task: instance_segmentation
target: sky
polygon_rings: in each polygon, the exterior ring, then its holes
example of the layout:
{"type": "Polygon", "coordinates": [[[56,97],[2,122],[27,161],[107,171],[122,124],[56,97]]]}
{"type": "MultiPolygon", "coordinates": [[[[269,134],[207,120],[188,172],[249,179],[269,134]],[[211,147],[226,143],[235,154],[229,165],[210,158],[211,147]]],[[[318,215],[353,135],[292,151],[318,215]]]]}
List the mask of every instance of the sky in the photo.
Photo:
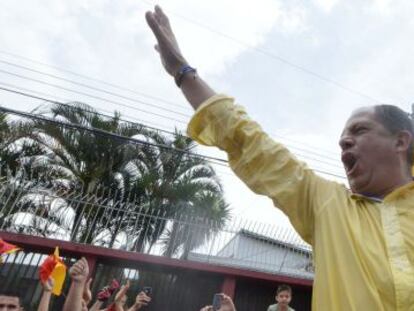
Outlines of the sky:
{"type": "MultiPolygon", "coordinates": [[[[395,104],[409,112],[414,101],[414,40],[413,1],[369,0],[363,1],[345,0],[211,0],[207,1],[161,0],[157,2],[169,16],[184,55],[190,63],[215,90],[235,97],[272,137],[288,146],[294,154],[327,178],[346,183],[339,156],[338,137],[347,118],[356,107],[382,103],[395,104]]],[[[153,47],[155,40],[145,22],[144,13],[156,4],[149,0],[121,1],[89,0],[51,1],[51,0],[0,1],[0,86],[60,101],[82,101],[105,113],[120,111],[124,118],[168,130],[184,130],[193,112],[170,77],[164,71],[153,47]]],[[[226,167],[216,166],[234,217],[289,228],[288,219],[273,206],[271,200],[254,194],[226,167]]],[[[0,106],[27,111],[47,108],[46,102],[0,90],[0,106]]],[[[224,154],[213,148],[200,147],[197,152],[215,157],[226,158],[224,154]]]]}

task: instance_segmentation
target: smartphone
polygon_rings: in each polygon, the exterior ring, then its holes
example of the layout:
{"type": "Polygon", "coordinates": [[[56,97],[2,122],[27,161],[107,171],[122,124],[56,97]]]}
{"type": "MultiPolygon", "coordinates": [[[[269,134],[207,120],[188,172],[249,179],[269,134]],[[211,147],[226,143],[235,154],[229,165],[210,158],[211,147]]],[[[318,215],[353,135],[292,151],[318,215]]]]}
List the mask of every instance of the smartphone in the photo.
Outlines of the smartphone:
{"type": "Polygon", "coordinates": [[[150,296],[152,293],[152,287],[151,287],[145,286],[147,287],[143,287],[143,292],[148,296],[150,296]]]}
{"type": "Polygon", "coordinates": [[[215,311],[219,310],[221,307],[222,298],[221,294],[215,294],[213,298],[213,304],[212,302],[213,310],[215,311]]]}

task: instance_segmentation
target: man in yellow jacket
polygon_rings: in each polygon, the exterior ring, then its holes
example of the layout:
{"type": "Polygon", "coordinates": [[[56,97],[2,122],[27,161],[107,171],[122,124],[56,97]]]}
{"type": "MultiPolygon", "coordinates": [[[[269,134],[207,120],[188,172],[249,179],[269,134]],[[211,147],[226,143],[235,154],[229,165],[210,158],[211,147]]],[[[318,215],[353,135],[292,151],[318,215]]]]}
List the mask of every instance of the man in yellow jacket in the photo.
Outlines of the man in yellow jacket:
{"type": "Polygon", "coordinates": [[[188,134],[201,144],[216,146],[227,152],[230,164],[235,173],[255,192],[270,197],[276,206],[286,213],[298,233],[313,247],[315,268],[315,275],[312,305],[314,310],[380,311],[399,310],[414,310],[414,185],[411,174],[413,142],[414,133],[410,118],[397,107],[384,105],[364,108],[354,112],[347,122],[340,139],[342,158],[351,190],[340,184],[323,179],[298,160],[282,145],[274,141],[249,117],[241,106],[235,104],[233,98],[215,93],[186,62],[178,46],[167,17],[157,6],[154,12],[147,12],[146,19],[158,42],[156,46],[166,71],[170,74],[196,112],[189,125],[188,134]]]}

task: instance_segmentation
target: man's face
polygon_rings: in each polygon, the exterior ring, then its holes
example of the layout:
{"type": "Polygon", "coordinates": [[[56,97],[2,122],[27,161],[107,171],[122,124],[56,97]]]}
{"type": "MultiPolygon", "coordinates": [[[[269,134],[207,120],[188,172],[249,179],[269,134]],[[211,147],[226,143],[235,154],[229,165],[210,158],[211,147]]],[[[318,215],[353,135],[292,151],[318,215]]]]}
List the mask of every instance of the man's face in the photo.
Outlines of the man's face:
{"type": "Polygon", "coordinates": [[[353,192],[367,195],[378,196],[389,188],[389,180],[395,180],[391,178],[399,173],[397,168],[400,159],[397,150],[397,139],[376,118],[374,108],[362,108],[353,113],[347,122],[344,129],[339,142],[342,150],[342,160],[350,186],[353,192]]]}
{"type": "Polygon", "coordinates": [[[0,295],[0,311],[18,311],[22,310],[20,306],[20,302],[18,297],[12,296],[8,296],[0,295]]]}
{"type": "Polygon", "coordinates": [[[291,293],[289,291],[285,290],[280,292],[276,295],[276,300],[279,305],[284,306],[288,306],[291,301],[291,293]]]}

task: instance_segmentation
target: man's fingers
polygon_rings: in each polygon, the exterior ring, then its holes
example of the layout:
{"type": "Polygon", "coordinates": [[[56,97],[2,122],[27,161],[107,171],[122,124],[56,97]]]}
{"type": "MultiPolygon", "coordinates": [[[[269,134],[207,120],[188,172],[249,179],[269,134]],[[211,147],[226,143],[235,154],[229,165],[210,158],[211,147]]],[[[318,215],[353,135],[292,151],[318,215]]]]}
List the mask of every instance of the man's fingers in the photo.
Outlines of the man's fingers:
{"type": "Polygon", "coordinates": [[[166,26],[170,27],[170,25],[168,17],[163,11],[161,7],[158,5],[155,6],[155,11],[157,16],[157,20],[162,24],[166,26]]]}
{"type": "Polygon", "coordinates": [[[153,13],[149,11],[145,14],[147,23],[153,32],[158,42],[162,39],[161,38],[162,34],[158,23],[153,13]]]}
{"type": "MultiPolygon", "coordinates": [[[[166,45],[168,40],[166,35],[163,29],[160,25],[160,23],[156,20],[155,15],[155,14],[151,12],[147,12],[146,14],[146,18],[147,22],[154,34],[158,42],[158,45],[166,45]]],[[[156,51],[160,52],[160,48],[156,51]]]]}

